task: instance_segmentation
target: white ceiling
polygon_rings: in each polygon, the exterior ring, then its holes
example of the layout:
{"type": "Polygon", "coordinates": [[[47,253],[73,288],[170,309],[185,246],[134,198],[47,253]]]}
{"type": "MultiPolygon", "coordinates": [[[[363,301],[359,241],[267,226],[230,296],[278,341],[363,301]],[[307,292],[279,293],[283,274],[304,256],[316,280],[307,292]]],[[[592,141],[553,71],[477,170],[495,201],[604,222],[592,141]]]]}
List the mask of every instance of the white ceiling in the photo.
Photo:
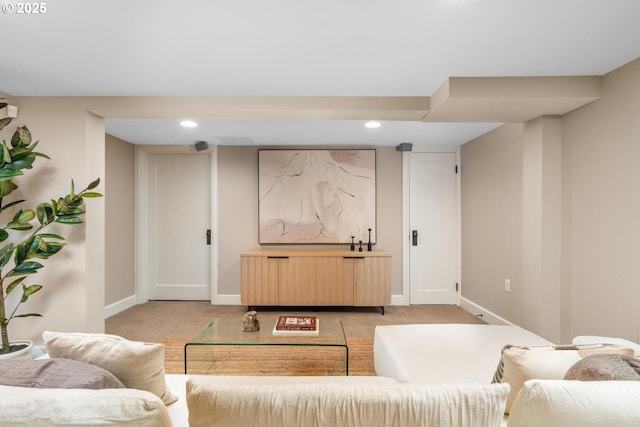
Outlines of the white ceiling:
{"type": "MultiPolygon", "coordinates": [[[[640,0],[627,0],[199,0],[166,1],[158,0],[58,0],[46,3],[46,12],[39,15],[0,13],[0,39],[4,41],[0,66],[0,91],[15,96],[429,96],[450,76],[547,76],[602,75],[640,56],[640,0]]],[[[132,143],[185,144],[204,139],[212,143],[252,142],[258,145],[303,144],[341,145],[346,144],[394,145],[401,142],[445,144],[460,144],[491,129],[497,124],[389,122],[375,132],[362,128],[362,122],[298,120],[206,120],[196,129],[182,129],[175,120],[145,119],[109,119],[107,131],[132,143]]]]}

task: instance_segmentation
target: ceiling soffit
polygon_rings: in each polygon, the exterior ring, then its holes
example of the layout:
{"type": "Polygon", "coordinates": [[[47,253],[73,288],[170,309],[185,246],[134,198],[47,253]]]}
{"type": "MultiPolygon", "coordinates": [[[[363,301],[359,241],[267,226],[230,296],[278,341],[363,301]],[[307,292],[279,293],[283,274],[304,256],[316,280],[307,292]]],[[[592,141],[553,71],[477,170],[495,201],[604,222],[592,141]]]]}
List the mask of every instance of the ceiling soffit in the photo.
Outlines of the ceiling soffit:
{"type": "Polygon", "coordinates": [[[525,122],[544,115],[563,115],[600,98],[602,91],[602,76],[575,76],[573,77],[450,77],[436,91],[431,98],[431,109],[423,120],[427,122],[525,122]]]}

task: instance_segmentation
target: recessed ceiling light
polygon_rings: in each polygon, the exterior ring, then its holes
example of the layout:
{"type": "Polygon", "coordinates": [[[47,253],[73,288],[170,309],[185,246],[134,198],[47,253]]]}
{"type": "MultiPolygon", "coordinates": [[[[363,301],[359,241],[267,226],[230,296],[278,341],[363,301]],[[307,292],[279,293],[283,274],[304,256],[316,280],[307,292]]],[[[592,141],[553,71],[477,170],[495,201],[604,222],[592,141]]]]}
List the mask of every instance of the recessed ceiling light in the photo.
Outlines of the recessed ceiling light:
{"type": "Polygon", "coordinates": [[[181,121],[180,124],[181,126],[186,127],[193,128],[199,126],[194,121],[188,120],[183,120],[185,121],[181,121]]]}
{"type": "Polygon", "coordinates": [[[364,124],[365,127],[370,129],[379,128],[381,125],[381,123],[376,121],[370,121],[364,124]]]}

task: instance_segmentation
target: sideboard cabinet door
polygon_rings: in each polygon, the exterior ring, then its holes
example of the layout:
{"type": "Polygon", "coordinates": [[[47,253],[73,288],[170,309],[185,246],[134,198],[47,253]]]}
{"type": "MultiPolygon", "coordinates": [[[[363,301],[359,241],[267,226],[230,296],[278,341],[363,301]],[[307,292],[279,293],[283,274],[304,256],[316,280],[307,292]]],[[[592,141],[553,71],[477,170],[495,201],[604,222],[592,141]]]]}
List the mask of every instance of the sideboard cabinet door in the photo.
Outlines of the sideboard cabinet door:
{"type": "Polygon", "coordinates": [[[280,260],[279,269],[279,305],[299,306],[315,305],[318,264],[316,257],[307,257],[289,256],[288,258],[280,260]]]}
{"type": "Polygon", "coordinates": [[[390,257],[367,257],[354,260],[354,306],[385,306],[390,304],[390,272],[391,266],[390,257]]]}
{"type": "Polygon", "coordinates": [[[280,304],[278,294],[279,272],[279,263],[280,259],[266,256],[241,256],[241,301],[243,305],[276,305],[280,304]]]}
{"type": "Polygon", "coordinates": [[[340,256],[327,256],[323,257],[317,257],[318,262],[316,300],[316,305],[321,306],[353,306],[354,293],[353,290],[353,269],[354,259],[340,256]]]}

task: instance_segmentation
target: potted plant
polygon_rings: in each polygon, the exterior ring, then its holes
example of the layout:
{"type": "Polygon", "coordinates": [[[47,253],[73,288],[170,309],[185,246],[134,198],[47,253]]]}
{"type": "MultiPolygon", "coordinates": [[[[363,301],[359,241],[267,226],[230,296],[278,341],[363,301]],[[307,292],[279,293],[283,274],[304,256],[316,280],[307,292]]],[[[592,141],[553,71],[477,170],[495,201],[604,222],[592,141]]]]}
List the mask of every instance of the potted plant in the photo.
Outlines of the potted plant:
{"type": "MultiPolygon", "coordinates": [[[[76,192],[72,180],[70,193],[65,196],[38,204],[35,209],[22,209],[17,207],[26,200],[14,200],[6,203],[6,197],[18,188],[13,179],[24,174],[24,170],[31,169],[35,160],[39,157],[49,159],[47,155],[34,151],[39,141],[32,142],[30,131],[25,125],[15,130],[9,144],[4,139],[0,149],[0,218],[9,213],[8,209],[15,213],[5,218],[0,224],[0,329],[1,337],[0,358],[10,358],[9,353],[13,353],[28,345],[24,342],[13,344],[9,337],[8,326],[13,319],[40,316],[38,313],[21,313],[19,309],[31,296],[42,289],[41,284],[28,284],[28,278],[45,266],[37,260],[47,259],[56,254],[66,245],[64,237],[57,234],[44,232],[53,223],[73,225],[83,223],[81,217],[84,213],[84,198],[102,197],[102,194],[93,191],[99,184],[99,178],[92,182],[82,191],[76,192]]],[[[0,119],[0,131],[11,122],[11,118],[0,119]]],[[[0,102],[0,110],[7,104],[0,102]]]]}

